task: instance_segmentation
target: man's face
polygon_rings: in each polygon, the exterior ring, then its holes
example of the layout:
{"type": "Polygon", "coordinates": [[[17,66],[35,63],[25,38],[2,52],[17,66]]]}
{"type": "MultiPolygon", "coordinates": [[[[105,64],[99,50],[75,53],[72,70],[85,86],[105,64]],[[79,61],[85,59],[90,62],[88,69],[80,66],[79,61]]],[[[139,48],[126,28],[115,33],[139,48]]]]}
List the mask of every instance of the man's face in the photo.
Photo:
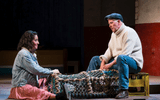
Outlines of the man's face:
{"type": "Polygon", "coordinates": [[[111,31],[115,33],[120,27],[120,23],[119,25],[120,21],[121,20],[108,19],[108,23],[111,30],[113,30],[111,31]]]}

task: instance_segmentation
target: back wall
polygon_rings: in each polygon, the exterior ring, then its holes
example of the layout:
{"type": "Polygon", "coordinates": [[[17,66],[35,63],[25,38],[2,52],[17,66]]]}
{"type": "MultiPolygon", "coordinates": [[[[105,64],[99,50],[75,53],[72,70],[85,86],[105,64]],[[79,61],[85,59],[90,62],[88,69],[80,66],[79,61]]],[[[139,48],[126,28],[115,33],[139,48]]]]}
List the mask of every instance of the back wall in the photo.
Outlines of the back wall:
{"type": "Polygon", "coordinates": [[[109,14],[114,12],[121,13],[124,19],[124,22],[125,24],[134,28],[135,22],[135,4],[134,0],[84,0],[84,61],[85,69],[83,70],[86,70],[90,61],[90,60],[93,56],[98,55],[104,54],[108,46],[108,43],[111,35],[111,31],[108,26],[106,21],[104,21],[104,17],[109,14]]]}

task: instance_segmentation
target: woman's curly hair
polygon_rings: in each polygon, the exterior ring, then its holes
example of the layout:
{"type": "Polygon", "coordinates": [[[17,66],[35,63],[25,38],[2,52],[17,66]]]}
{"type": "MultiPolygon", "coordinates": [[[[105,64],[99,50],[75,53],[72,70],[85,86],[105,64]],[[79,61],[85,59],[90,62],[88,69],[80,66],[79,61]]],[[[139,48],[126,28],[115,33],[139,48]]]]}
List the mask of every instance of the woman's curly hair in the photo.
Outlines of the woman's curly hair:
{"type": "Polygon", "coordinates": [[[33,40],[35,35],[38,35],[36,31],[29,30],[25,32],[20,39],[20,41],[19,41],[17,49],[18,51],[21,50],[22,46],[23,47],[27,48],[30,52],[32,49],[32,44],[33,46],[32,41],[33,40]]]}

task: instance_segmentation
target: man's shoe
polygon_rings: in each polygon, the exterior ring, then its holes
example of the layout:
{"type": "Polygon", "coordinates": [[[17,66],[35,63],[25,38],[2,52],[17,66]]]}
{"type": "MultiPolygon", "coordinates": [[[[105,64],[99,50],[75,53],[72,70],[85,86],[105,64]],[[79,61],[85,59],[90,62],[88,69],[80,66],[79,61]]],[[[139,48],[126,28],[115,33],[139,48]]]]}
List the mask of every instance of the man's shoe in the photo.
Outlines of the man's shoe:
{"type": "Polygon", "coordinates": [[[115,99],[119,99],[128,98],[129,94],[128,95],[128,90],[120,90],[118,94],[115,98],[115,99]]]}

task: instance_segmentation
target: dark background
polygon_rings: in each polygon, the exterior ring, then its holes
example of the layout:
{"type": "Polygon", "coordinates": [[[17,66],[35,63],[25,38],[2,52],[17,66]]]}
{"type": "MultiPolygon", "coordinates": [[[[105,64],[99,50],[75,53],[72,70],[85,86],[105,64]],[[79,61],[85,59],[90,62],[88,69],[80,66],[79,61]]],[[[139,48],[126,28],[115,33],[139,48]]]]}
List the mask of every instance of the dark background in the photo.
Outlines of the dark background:
{"type": "Polygon", "coordinates": [[[111,0],[100,0],[101,4],[100,8],[94,3],[94,0],[91,3],[91,0],[87,1],[81,0],[0,0],[0,50],[16,50],[18,42],[23,33],[28,30],[38,31],[39,40],[40,44],[39,45],[39,49],[67,49],[68,53],[68,60],[73,61],[80,61],[80,71],[85,70],[87,67],[91,58],[96,55],[100,55],[104,53],[107,47],[108,41],[109,41],[111,32],[107,25],[108,24],[103,24],[95,26],[84,26],[84,20],[93,20],[92,22],[94,22],[96,18],[101,19],[101,23],[107,23],[103,19],[105,15],[110,13],[115,12],[121,13],[124,18],[125,23],[133,28],[135,24],[135,18],[134,20],[135,12],[135,0],[120,0],[122,1],[115,0],[109,1],[111,0]],[[90,13],[94,9],[100,9],[101,12],[96,12],[90,13]],[[90,5],[91,8],[84,9],[90,5]],[[84,14],[86,14],[88,14],[86,18],[86,15],[84,19],[84,14]],[[100,13],[100,17],[95,17],[100,13]],[[91,6],[92,4],[95,6],[91,6]]]}
{"type": "Polygon", "coordinates": [[[28,30],[33,30],[38,32],[39,40],[40,44],[39,45],[39,49],[67,49],[68,51],[68,60],[80,60],[82,56],[81,51],[83,54],[83,0],[0,0],[0,10],[1,14],[0,19],[0,35],[0,50],[16,50],[19,40],[23,33],[28,30]]]}
{"type": "Polygon", "coordinates": [[[33,30],[38,32],[40,43],[40,47],[43,46],[43,48],[54,48],[75,47],[81,47],[81,41],[83,41],[82,37],[83,29],[83,1],[81,0],[0,0],[0,4],[1,20],[0,24],[1,26],[1,38],[0,36],[1,44],[1,49],[15,49],[20,38],[23,33],[27,30],[33,30]],[[5,43],[1,43],[4,42],[5,40],[5,43]]]}

